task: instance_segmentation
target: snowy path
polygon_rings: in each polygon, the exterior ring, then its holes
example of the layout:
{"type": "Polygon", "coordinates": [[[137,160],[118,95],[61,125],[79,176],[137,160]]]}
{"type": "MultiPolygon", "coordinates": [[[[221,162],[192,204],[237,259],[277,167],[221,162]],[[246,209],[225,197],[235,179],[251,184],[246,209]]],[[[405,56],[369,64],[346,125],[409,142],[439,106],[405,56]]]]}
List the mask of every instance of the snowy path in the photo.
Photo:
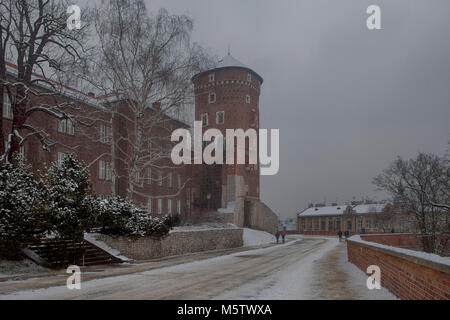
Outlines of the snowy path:
{"type": "Polygon", "coordinates": [[[22,292],[6,296],[0,295],[0,299],[144,299],[336,299],[388,299],[394,297],[385,290],[368,290],[365,286],[366,277],[363,272],[346,262],[344,243],[339,243],[334,239],[311,238],[272,247],[236,253],[215,258],[121,276],[83,282],[81,290],[69,290],[63,286],[22,292]]]}

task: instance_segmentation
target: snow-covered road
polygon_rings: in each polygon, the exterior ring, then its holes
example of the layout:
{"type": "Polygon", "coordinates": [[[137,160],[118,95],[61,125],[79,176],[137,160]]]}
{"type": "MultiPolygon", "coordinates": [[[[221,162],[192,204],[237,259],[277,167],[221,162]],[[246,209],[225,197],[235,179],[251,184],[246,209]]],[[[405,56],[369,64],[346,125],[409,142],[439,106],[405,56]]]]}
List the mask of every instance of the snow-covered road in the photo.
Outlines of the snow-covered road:
{"type": "Polygon", "coordinates": [[[69,290],[64,286],[15,293],[7,296],[0,295],[0,299],[390,299],[395,297],[385,290],[368,290],[365,285],[367,279],[364,273],[346,261],[345,243],[340,243],[335,239],[309,238],[300,241],[259,249],[231,254],[194,262],[136,273],[83,282],[81,290],[69,290]]]}

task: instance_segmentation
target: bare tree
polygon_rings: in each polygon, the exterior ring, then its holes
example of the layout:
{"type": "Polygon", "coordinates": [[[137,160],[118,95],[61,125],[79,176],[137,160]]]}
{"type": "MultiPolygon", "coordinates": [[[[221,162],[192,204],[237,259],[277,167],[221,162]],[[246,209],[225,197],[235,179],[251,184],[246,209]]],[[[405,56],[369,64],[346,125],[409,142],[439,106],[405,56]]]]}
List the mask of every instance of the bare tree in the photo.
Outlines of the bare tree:
{"type": "Polygon", "coordinates": [[[193,25],[191,19],[183,15],[171,15],[163,8],[155,14],[149,14],[143,1],[113,0],[95,9],[94,24],[98,45],[96,53],[97,59],[91,60],[90,73],[87,77],[83,72],[79,76],[89,83],[93,91],[104,97],[104,105],[112,115],[113,122],[119,124],[121,130],[112,130],[119,133],[111,136],[111,146],[113,193],[115,189],[116,180],[121,178],[120,171],[115,167],[116,161],[123,170],[127,179],[127,195],[132,198],[134,194],[149,198],[149,195],[141,193],[139,189],[146,178],[158,181],[167,177],[152,177],[145,174],[147,168],[153,168],[157,171],[172,167],[170,160],[170,137],[172,130],[173,119],[182,119],[189,107],[193,102],[193,91],[191,77],[209,63],[209,59],[201,47],[191,42],[190,37],[193,25]]]}
{"type": "Polygon", "coordinates": [[[3,128],[0,126],[0,150],[5,160],[10,160],[13,153],[18,151],[26,139],[32,136],[37,136],[45,148],[52,145],[49,134],[42,130],[31,125],[28,120],[34,113],[45,112],[55,117],[62,118],[69,117],[64,110],[70,107],[70,103],[60,103],[56,98],[64,89],[58,80],[58,74],[62,74],[76,63],[80,63],[85,58],[87,19],[84,19],[82,28],[69,30],[67,24],[69,2],[62,0],[0,0],[0,88],[1,110],[3,114],[3,96],[5,91],[11,104],[13,117],[11,130],[7,138],[7,146],[4,145],[3,128]],[[10,61],[16,66],[11,75],[7,72],[11,68],[10,61]],[[53,103],[40,103],[46,99],[53,103]]]}
{"type": "Polygon", "coordinates": [[[439,252],[440,246],[447,243],[449,236],[450,194],[448,170],[448,163],[444,159],[432,154],[419,153],[416,159],[404,160],[400,157],[379,175],[373,179],[373,183],[381,189],[385,190],[390,193],[397,202],[401,202],[410,213],[414,214],[416,223],[422,240],[423,247],[426,252],[439,252]]]}

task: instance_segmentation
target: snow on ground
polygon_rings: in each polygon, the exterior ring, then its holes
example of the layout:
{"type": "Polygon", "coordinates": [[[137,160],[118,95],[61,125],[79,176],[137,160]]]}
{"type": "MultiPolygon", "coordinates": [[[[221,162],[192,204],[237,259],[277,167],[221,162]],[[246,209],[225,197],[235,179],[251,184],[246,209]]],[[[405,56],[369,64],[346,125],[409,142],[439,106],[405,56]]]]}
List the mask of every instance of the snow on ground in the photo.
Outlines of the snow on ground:
{"type": "Polygon", "coordinates": [[[203,231],[215,229],[235,229],[238,227],[237,226],[231,223],[220,223],[213,222],[209,223],[205,223],[197,225],[192,225],[178,226],[173,228],[170,232],[170,233],[174,232],[178,232],[199,231],[203,231]]]}
{"type": "Polygon", "coordinates": [[[123,261],[131,261],[133,260],[129,258],[120,254],[120,251],[117,250],[110,247],[105,243],[104,242],[97,239],[97,237],[101,234],[93,233],[85,233],[84,235],[84,239],[107,252],[111,255],[116,257],[122,260],[123,261]]]}
{"type": "Polygon", "coordinates": [[[323,247],[316,251],[303,257],[293,264],[284,268],[278,272],[272,274],[262,281],[249,283],[242,286],[232,292],[228,292],[221,296],[216,299],[234,299],[238,300],[245,299],[272,300],[295,299],[308,299],[312,280],[312,275],[314,271],[313,263],[325,255],[337,245],[329,240],[323,247]]]}
{"type": "Polygon", "coordinates": [[[366,274],[360,269],[353,264],[348,261],[347,255],[347,251],[345,251],[345,254],[340,257],[339,261],[338,266],[341,270],[345,270],[348,277],[349,282],[349,286],[355,290],[359,295],[360,299],[371,300],[394,300],[398,298],[387,289],[381,286],[381,289],[377,289],[369,290],[366,285],[368,274],[366,274]]]}
{"type": "Polygon", "coordinates": [[[327,238],[328,241],[318,250],[301,258],[295,263],[271,275],[262,281],[250,283],[242,286],[236,290],[217,297],[217,299],[236,299],[281,300],[292,299],[296,300],[307,299],[338,299],[391,300],[396,298],[393,294],[383,287],[379,290],[370,290],[366,287],[367,275],[355,266],[347,261],[347,254],[341,249],[336,267],[336,272],[329,270],[330,266],[325,267],[325,274],[321,280],[322,275],[317,273],[318,267],[336,250],[339,243],[336,238],[332,239],[327,238]],[[327,292],[332,290],[336,291],[336,282],[338,287],[337,294],[327,292]],[[319,284],[320,288],[316,288],[319,284]],[[352,290],[345,290],[349,288],[352,290]]]}
{"type": "Polygon", "coordinates": [[[23,259],[25,260],[18,261],[0,260],[0,278],[4,277],[8,277],[18,275],[22,275],[32,273],[37,273],[46,272],[50,269],[38,265],[28,259],[23,259]]]}
{"type": "MultiPolygon", "coordinates": [[[[132,274],[117,276],[110,278],[105,278],[86,281],[82,281],[81,286],[82,289],[88,291],[92,289],[94,290],[99,288],[106,287],[113,282],[131,284],[141,276],[151,276],[170,273],[195,273],[200,268],[212,268],[218,270],[222,268],[222,263],[233,257],[244,255],[249,252],[252,254],[263,254],[288,246],[294,245],[297,241],[290,241],[290,242],[276,246],[245,251],[215,257],[176,265],[147,271],[137,274],[132,274]]],[[[69,292],[65,285],[54,287],[15,292],[7,295],[0,295],[0,300],[42,299],[46,299],[58,297],[61,299],[69,292]]]]}
{"type": "Polygon", "coordinates": [[[234,213],[235,207],[235,202],[230,202],[228,203],[226,208],[219,208],[217,211],[221,213],[234,213]]]}
{"type": "Polygon", "coordinates": [[[267,232],[263,231],[246,228],[244,228],[243,239],[244,243],[244,247],[252,246],[265,245],[263,244],[273,243],[276,241],[275,236],[267,232]]]}

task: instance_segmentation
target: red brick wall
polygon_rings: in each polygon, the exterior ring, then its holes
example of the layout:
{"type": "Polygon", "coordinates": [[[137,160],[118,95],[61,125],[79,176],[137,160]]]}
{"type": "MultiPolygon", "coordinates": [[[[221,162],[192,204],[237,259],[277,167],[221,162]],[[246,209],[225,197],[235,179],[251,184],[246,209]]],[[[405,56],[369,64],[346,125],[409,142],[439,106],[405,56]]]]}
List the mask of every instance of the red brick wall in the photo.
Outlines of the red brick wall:
{"type": "Polygon", "coordinates": [[[381,273],[381,285],[389,290],[400,299],[415,300],[446,300],[450,299],[450,268],[449,266],[401,253],[395,252],[386,248],[380,248],[372,246],[368,243],[363,244],[349,239],[347,243],[348,257],[349,261],[366,273],[368,265],[376,265],[380,267],[381,273]]]}

